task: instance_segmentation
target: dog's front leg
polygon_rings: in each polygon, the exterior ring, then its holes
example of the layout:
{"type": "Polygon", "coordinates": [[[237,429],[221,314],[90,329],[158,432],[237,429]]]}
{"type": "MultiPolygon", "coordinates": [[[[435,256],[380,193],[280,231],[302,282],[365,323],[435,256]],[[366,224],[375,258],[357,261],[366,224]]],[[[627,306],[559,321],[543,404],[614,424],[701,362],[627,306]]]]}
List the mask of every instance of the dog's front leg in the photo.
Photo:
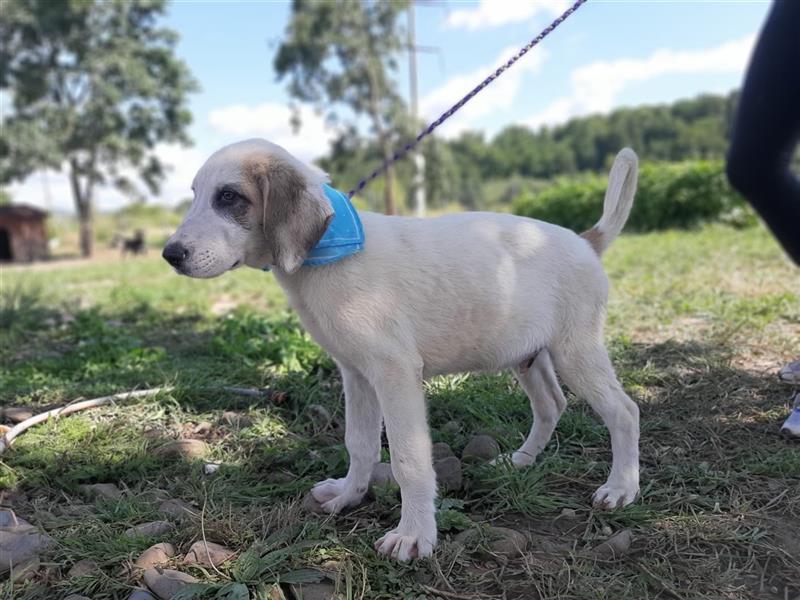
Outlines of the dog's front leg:
{"type": "Polygon", "coordinates": [[[367,380],[357,372],[346,368],[340,368],[342,376],[345,395],[345,410],[346,422],[345,443],[349,454],[350,464],[346,478],[324,480],[316,484],[312,490],[312,494],[326,512],[337,513],[347,507],[359,504],[366,493],[374,466],[380,459],[381,416],[379,403],[374,390],[367,380]]]}
{"type": "Polygon", "coordinates": [[[437,535],[434,502],[436,491],[436,479],[432,464],[431,442],[427,422],[421,370],[413,367],[406,368],[395,363],[390,365],[378,372],[373,381],[383,414],[390,450],[392,471],[400,486],[402,503],[400,524],[376,542],[375,547],[377,551],[404,561],[414,557],[426,557],[431,555],[436,544],[437,535]]]}

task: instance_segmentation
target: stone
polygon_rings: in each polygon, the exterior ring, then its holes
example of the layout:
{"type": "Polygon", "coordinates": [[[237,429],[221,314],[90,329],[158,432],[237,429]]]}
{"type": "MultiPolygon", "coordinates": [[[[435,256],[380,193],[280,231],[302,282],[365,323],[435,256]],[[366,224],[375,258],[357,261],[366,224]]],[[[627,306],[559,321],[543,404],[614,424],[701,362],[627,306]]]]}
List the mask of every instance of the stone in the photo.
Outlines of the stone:
{"type": "Polygon", "coordinates": [[[42,533],[35,527],[23,519],[16,516],[14,512],[9,509],[0,509],[0,575],[14,568],[14,572],[20,572],[26,561],[38,560],[38,553],[53,544],[53,540],[47,535],[42,533]]]}
{"type": "Polygon", "coordinates": [[[12,508],[15,506],[19,507],[30,502],[30,499],[24,494],[17,491],[4,490],[0,490],[0,504],[5,505],[5,508],[12,508]]]}
{"type": "Polygon", "coordinates": [[[449,457],[454,455],[453,451],[448,444],[441,442],[437,443],[434,443],[432,447],[432,455],[434,461],[449,457]]]}
{"type": "Polygon", "coordinates": [[[441,432],[449,434],[454,434],[459,433],[462,429],[462,424],[458,421],[452,420],[445,423],[441,428],[441,432]]]}
{"type": "Polygon", "coordinates": [[[472,545],[477,543],[481,538],[481,531],[478,529],[468,529],[463,531],[462,531],[454,536],[453,541],[458,544],[467,545],[472,545]]]}
{"type": "Polygon", "coordinates": [[[283,471],[273,471],[265,476],[265,480],[270,483],[280,484],[284,484],[289,483],[296,481],[297,477],[295,474],[289,472],[283,471]]]}
{"type": "Polygon", "coordinates": [[[457,534],[454,538],[455,542],[471,546],[485,546],[493,554],[510,558],[521,556],[528,546],[528,539],[523,533],[509,528],[501,527],[487,527],[482,529],[470,529],[457,534]]]}
{"type": "Polygon", "coordinates": [[[319,566],[323,571],[327,571],[335,574],[341,572],[345,568],[342,561],[336,560],[327,560],[319,566]]]}
{"type": "Polygon", "coordinates": [[[465,461],[469,460],[482,461],[489,461],[495,459],[500,453],[500,449],[498,444],[491,436],[485,435],[476,435],[471,438],[462,452],[462,459],[465,461]]]}
{"type": "Polygon", "coordinates": [[[307,409],[309,416],[317,429],[323,429],[327,427],[331,424],[332,418],[330,412],[324,406],[317,404],[310,404],[307,409]]]}
{"type": "Polygon", "coordinates": [[[252,419],[245,415],[234,411],[226,411],[222,413],[221,420],[230,427],[237,428],[245,428],[252,425],[252,419]]]}
{"type": "Polygon", "coordinates": [[[72,594],[63,599],[65,600],[91,600],[89,597],[81,595],[76,594],[72,594]]]}
{"type": "Polygon", "coordinates": [[[32,417],[36,414],[32,408],[26,407],[7,407],[0,410],[0,417],[9,422],[16,424],[20,423],[32,417]]]}
{"type": "Polygon", "coordinates": [[[273,584],[269,591],[268,600],[287,600],[285,595],[282,589],[279,584],[273,584]]]}
{"type": "Polygon", "coordinates": [[[449,456],[434,461],[433,466],[436,476],[439,490],[444,492],[460,490],[463,484],[463,478],[461,461],[456,456],[449,456]]]}
{"type": "Polygon", "coordinates": [[[205,475],[211,475],[217,472],[221,466],[222,463],[216,462],[208,462],[210,463],[205,463],[203,467],[203,471],[205,475]]]}
{"type": "Polygon", "coordinates": [[[208,446],[204,441],[195,439],[180,439],[166,443],[155,449],[155,454],[168,458],[199,458],[205,456],[209,450],[208,446]]]}
{"type": "Polygon", "coordinates": [[[168,563],[170,558],[174,557],[175,553],[175,549],[173,545],[169,543],[160,543],[152,546],[145,550],[134,562],[134,566],[140,569],[145,570],[158,565],[168,563]]]}
{"type": "Polygon", "coordinates": [[[199,518],[200,514],[200,510],[187,503],[179,499],[169,499],[162,502],[159,506],[157,511],[159,515],[167,517],[177,521],[189,520],[199,518]]]}
{"type": "Polygon", "coordinates": [[[97,483],[95,484],[86,484],[79,486],[79,490],[87,496],[91,498],[107,500],[119,500],[122,496],[122,492],[114,483],[97,483]]]}
{"type": "Polygon", "coordinates": [[[207,421],[203,421],[194,426],[194,433],[201,435],[209,433],[213,430],[213,424],[207,421]]]}
{"type": "Polygon", "coordinates": [[[170,493],[164,489],[158,488],[149,488],[141,493],[142,498],[150,502],[163,502],[170,499],[170,493]]]}
{"type": "Polygon", "coordinates": [[[12,583],[22,583],[31,580],[36,577],[40,567],[40,560],[38,556],[34,556],[20,563],[15,563],[12,569],[10,570],[9,579],[12,583]]]}
{"type": "Polygon", "coordinates": [[[98,571],[98,565],[93,561],[86,558],[75,563],[70,569],[67,574],[67,578],[73,578],[85,576],[98,571]]]}
{"type": "Polygon", "coordinates": [[[211,307],[211,311],[214,315],[219,316],[223,315],[231,311],[237,307],[238,303],[232,299],[229,295],[225,294],[214,302],[211,307]]]}
{"type": "Polygon", "coordinates": [[[379,463],[374,466],[370,480],[370,485],[374,486],[397,485],[396,479],[394,477],[390,463],[379,463]]]}
{"type": "Polygon", "coordinates": [[[511,558],[521,556],[527,548],[528,540],[524,534],[518,531],[509,528],[501,527],[491,527],[489,531],[490,538],[489,547],[492,553],[511,558]]]}
{"type": "Polygon", "coordinates": [[[173,524],[166,521],[153,521],[134,526],[125,530],[124,535],[128,537],[149,537],[163,535],[173,530],[173,524]]]}
{"type": "Polygon", "coordinates": [[[198,564],[202,566],[210,567],[219,566],[234,556],[235,552],[219,544],[211,542],[198,541],[192,545],[183,560],[183,564],[187,565],[198,564]]]}
{"type": "Polygon", "coordinates": [[[615,560],[620,558],[626,554],[629,550],[632,542],[632,533],[630,529],[625,529],[618,532],[591,550],[591,555],[595,558],[601,560],[615,560]]]}
{"type": "Polygon", "coordinates": [[[129,595],[127,600],[156,600],[155,596],[146,590],[142,589],[136,589],[129,595]]]}
{"type": "Polygon", "coordinates": [[[162,600],[169,600],[187,585],[199,582],[196,578],[184,573],[175,570],[167,569],[162,570],[152,567],[145,571],[143,577],[145,583],[152,593],[162,600]]]}
{"type": "Polygon", "coordinates": [[[322,508],[320,503],[316,500],[309,491],[304,497],[301,503],[301,508],[306,511],[311,513],[324,515],[327,514],[322,508]]]}
{"type": "Polygon", "coordinates": [[[334,584],[327,582],[320,582],[318,583],[295,584],[290,586],[292,593],[297,600],[340,600],[343,596],[336,593],[336,589],[334,584]]]}

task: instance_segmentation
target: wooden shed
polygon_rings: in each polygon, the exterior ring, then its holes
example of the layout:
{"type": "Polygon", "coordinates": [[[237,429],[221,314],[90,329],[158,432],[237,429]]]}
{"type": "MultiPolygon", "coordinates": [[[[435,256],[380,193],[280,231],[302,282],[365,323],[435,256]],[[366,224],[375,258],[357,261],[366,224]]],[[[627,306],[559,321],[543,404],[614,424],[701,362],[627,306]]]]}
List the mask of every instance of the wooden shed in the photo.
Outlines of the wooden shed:
{"type": "Polygon", "coordinates": [[[48,244],[45,223],[48,213],[32,206],[8,204],[10,205],[0,205],[0,261],[27,262],[48,258],[48,244]]]}

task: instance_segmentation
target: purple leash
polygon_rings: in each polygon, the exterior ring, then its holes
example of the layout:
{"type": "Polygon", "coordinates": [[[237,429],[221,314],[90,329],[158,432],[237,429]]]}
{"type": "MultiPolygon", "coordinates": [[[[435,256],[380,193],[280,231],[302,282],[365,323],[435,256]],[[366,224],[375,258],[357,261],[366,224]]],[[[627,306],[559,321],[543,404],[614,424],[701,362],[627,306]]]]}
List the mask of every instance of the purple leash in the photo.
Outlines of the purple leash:
{"type": "Polygon", "coordinates": [[[408,143],[400,150],[394,153],[391,159],[385,160],[381,166],[375,170],[367,177],[359,181],[358,185],[348,192],[348,198],[352,198],[355,194],[359,192],[370,182],[385,172],[387,168],[404,157],[440,125],[454,114],[463,106],[516,62],[554,30],[588,0],[576,0],[566,11],[557,18],[537,36],[522,48],[503,65],[478,85],[425,129],[412,141],[408,143]]]}

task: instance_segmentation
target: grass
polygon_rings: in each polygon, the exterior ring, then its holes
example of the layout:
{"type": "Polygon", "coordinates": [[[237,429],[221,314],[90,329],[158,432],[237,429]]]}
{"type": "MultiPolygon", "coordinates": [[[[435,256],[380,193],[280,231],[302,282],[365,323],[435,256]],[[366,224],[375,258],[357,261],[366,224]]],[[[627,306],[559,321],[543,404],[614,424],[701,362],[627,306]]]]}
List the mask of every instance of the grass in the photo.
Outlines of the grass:
{"type": "MultiPolygon", "coordinates": [[[[183,567],[203,582],[186,595],[198,598],[269,598],[277,584],[289,595],[289,583],[329,576],[346,598],[796,598],[800,592],[800,445],[777,435],[788,408],[789,390],[776,381],[774,370],[797,355],[800,336],[800,278],[764,230],[712,226],[696,231],[623,236],[604,259],[613,286],[607,338],[621,381],[642,408],[642,498],[630,507],[610,513],[594,512],[588,498],[607,476],[610,454],[607,431],[584,403],[572,398],[555,436],[534,467],[520,471],[476,465],[466,468],[464,489],[440,499],[440,547],[434,559],[401,565],[376,557],[370,544],[399,517],[398,490],[378,488],[367,504],[334,519],[306,513],[301,499],[315,481],[346,472],[340,380],[330,360],[303,332],[269,274],[240,270],[209,282],[178,278],[156,256],[64,266],[50,265],[3,269],[0,309],[0,392],[3,403],[43,407],[130,389],[167,385],[174,388],[156,397],[78,414],[31,429],[0,460],[0,502],[47,530],[56,540],[36,579],[22,585],[0,584],[0,598],[36,600],[82,593],[96,600],[127,597],[137,580],[127,567],[143,549],[158,541],[172,541],[182,553],[197,538],[223,542],[240,554],[218,571],[183,567]],[[526,532],[532,543],[524,557],[508,560],[452,540],[460,530],[485,524],[506,525],[526,532]],[[124,537],[127,527],[157,518],[157,499],[164,495],[193,503],[203,518],[182,522],[175,533],[153,539],[124,537]],[[203,475],[202,462],[163,458],[152,450],[165,441],[181,437],[204,438],[222,467],[212,476],[203,475]],[[634,540],[630,552],[618,561],[597,560],[590,549],[621,528],[631,528],[634,540]],[[126,492],[119,501],[91,501],[80,494],[80,484],[112,481],[126,492]],[[255,400],[225,393],[223,385],[271,388],[269,399],[255,400]],[[65,577],[70,565],[84,557],[96,561],[100,571],[74,580],[65,577]],[[322,404],[333,415],[330,423],[315,420],[310,404],[322,404]],[[247,419],[240,424],[222,418],[231,409],[247,419]]],[[[522,442],[531,422],[527,400],[506,374],[441,377],[428,383],[432,436],[459,452],[474,433],[489,433],[508,451],[522,442]]]]}

